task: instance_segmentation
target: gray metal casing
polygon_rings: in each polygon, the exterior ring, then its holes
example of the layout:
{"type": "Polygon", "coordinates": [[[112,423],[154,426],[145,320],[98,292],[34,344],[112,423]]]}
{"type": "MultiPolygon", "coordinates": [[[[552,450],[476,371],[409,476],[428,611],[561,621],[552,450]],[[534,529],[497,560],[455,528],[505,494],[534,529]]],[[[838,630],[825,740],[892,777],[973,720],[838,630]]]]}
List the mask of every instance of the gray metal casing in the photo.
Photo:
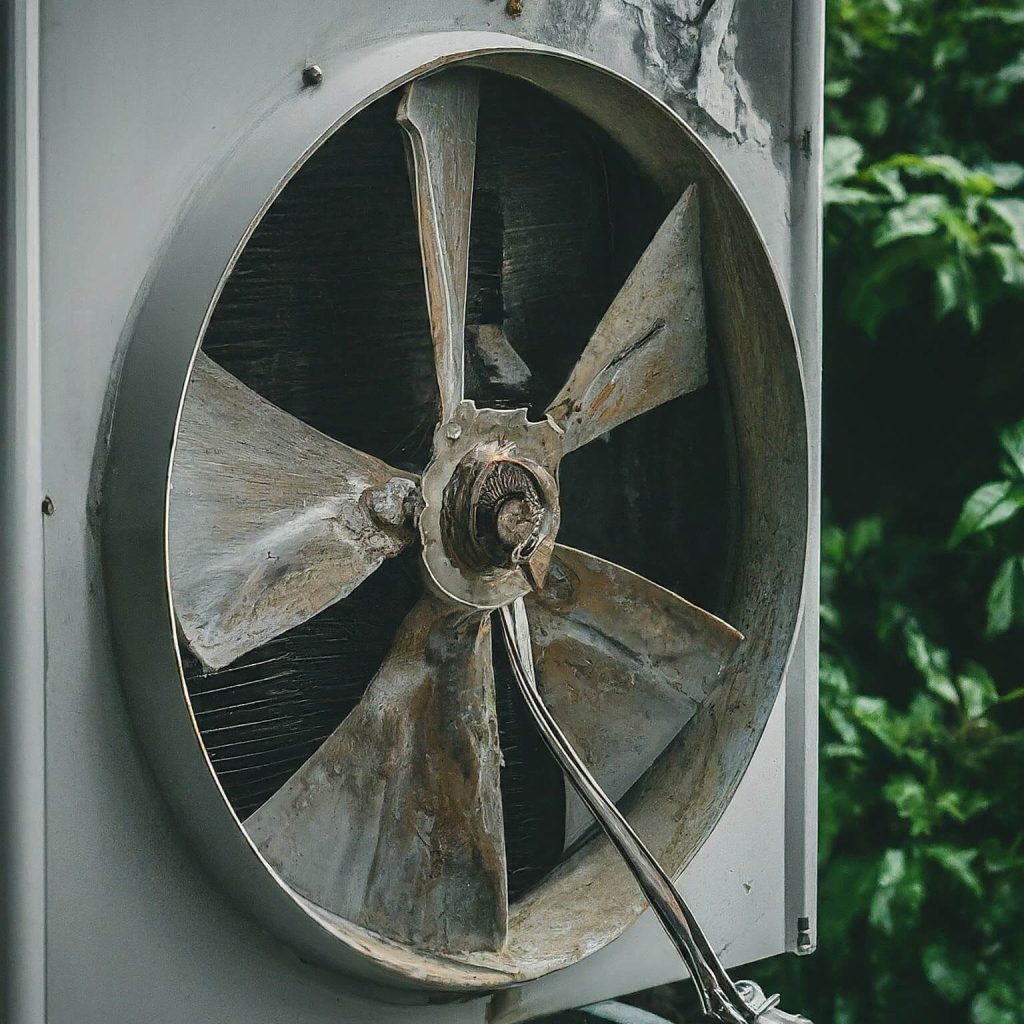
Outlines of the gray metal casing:
{"type": "MultiPolygon", "coordinates": [[[[816,509],[820,336],[820,120],[822,11],[819,4],[715,0],[700,17],[652,0],[526,1],[524,16],[512,21],[497,2],[354,4],[343,10],[328,0],[227,5],[11,0],[5,25],[4,320],[2,509],[3,785],[5,1020],[50,1022],[323,1021],[514,1021],[677,978],[683,970],[650,913],[611,945],[575,966],[517,989],[456,1004],[423,1006],[419,997],[379,991],[307,964],[239,910],[208,876],[172,818],[125,708],[111,647],[98,540],[99,481],[113,384],[149,278],[194,190],[260,116],[299,88],[302,68],[314,60],[333,77],[381,43],[443,32],[499,33],[571,51],[628,77],[680,112],[720,160],[753,210],[787,289],[801,344],[812,444],[811,509],[816,509]],[[54,501],[53,516],[39,513],[44,493],[54,501]]],[[[817,615],[805,615],[782,692],[745,778],[714,834],[684,873],[680,886],[729,964],[740,964],[797,946],[797,920],[806,916],[814,943],[817,615]]],[[[817,528],[813,515],[804,608],[817,608],[817,528]]]]}

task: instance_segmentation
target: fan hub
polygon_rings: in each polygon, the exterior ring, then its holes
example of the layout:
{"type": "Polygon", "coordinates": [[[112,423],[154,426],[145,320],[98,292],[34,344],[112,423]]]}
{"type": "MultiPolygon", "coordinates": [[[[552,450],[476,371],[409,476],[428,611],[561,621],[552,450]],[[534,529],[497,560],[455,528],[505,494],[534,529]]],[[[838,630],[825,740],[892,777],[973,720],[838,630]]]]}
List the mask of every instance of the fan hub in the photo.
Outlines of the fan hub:
{"type": "Polygon", "coordinates": [[[534,461],[519,457],[514,443],[490,443],[478,444],[462,459],[445,490],[442,512],[443,541],[449,556],[464,570],[479,573],[513,569],[528,562],[544,540],[551,536],[557,524],[557,492],[553,476],[534,461]]]}
{"type": "Polygon", "coordinates": [[[549,420],[528,422],[525,410],[477,409],[472,401],[462,401],[451,420],[439,428],[435,436],[434,456],[422,479],[424,507],[420,520],[424,559],[430,579],[448,598],[480,608],[497,608],[521,596],[539,584],[558,528],[560,513],[555,471],[562,453],[560,430],[549,420]]]}

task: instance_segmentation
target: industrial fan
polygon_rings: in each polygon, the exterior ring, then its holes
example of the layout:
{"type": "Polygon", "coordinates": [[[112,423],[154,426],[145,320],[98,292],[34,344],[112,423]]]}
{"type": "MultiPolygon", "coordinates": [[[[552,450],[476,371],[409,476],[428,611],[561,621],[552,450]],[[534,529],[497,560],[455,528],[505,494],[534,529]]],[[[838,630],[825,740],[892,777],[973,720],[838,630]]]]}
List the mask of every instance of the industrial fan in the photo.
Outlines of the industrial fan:
{"type": "MultiPolygon", "coordinates": [[[[317,912],[425,953],[470,958],[500,953],[506,945],[509,910],[507,791],[494,659],[512,672],[562,768],[585,779],[556,799],[555,860],[585,840],[595,812],[606,828],[617,801],[645,774],[716,687],[743,636],[723,619],[623,566],[558,541],[568,460],[624,425],[705,387],[709,378],[699,186],[692,182],[676,197],[621,281],[557,391],[540,406],[544,386],[572,352],[571,340],[540,356],[545,372],[536,374],[524,355],[553,340],[550,322],[531,339],[529,317],[517,317],[508,234],[531,231],[529,194],[498,204],[498,259],[488,268],[501,293],[493,322],[467,322],[469,292],[480,263],[473,242],[484,248],[494,196],[476,176],[481,91],[489,126],[500,124],[505,103],[537,99],[475,69],[457,68],[412,81],[396,99],[378,101],[377,132],[394,116],[390,155],[401,133],[411,183],[435,386],[424,388],[420,354],[419,409],[437,408],[424,466],[412,465],[417,443],[393,446],[401,467],[322,431],[256,393],[208,353],[255,374],[230,320],[243,308],[247,277],[273,258],[255,237],[235,273],[238,294],[222,296],[226,323],[214,318],[186,388],[176,440],[168,510],[169,559],[174,613],[191,658],[190,689],[196,707],[248,687],[230,666],[261,666],[261,652],[364,588],[389,560],[414,561],[402,590],[418,589],[359,699],[304,759],[293,753],[271,775],[257,758],[263,793],[235,802],[247,834],[278,877],[317,912]],[[508,653],[492,647],[492,619],[503,627],[508,653]]],[[[695,924],[677,912],[677,940],[717,1020],[768,1019],[772,1003],[739,997],[695,924]]],[[[220,707],[222,724],[199,728],[226,787],[259,728],[286,722],[264,682],[253,720],[241,699],[220,707]],[[218,746],[218,727],[233,739],[218,746]]],[[[619,816],[641,859],[661,870],[619,816]]],[[[550,788],[554,763],[535,748],[550,788]]],[[[421,414],[417,454],[425,456],[421,414]]],[[[386,403],[368,415],[386,417],[386,403]]]]}
{"type": "MultiPolygon", "coordinates": [[[[755,989],[736,986],[671,883],[710,838],[755,835],[749,795],[782,796],[777,777],[763,767],[780,740],[776,724],[754,774],[743,779],[771,715],[796,638],[808,541],[808,435],[798,351],[780,283],[746,205],[699,139],[672,113],[620,76],[532,45],[470,46],[456,54],[442,48],[375,50],[340,76],[304,74],[297,94],[234,147],[184,214],[141,302],[118,380],[103,487],[104,572],[120,667],[138,735],[181,830],[239,908],[310,964],[434,998],[507,995],[506,1017],[519,1020],[522,984],[577,970],[653,908],[683,957],[713,1020],[766,1019],[780,1012],[755,989]]],[[[783,865],[773,851],[758,899],[773,908],[756,950],[781,948],[782,890],[767,887],[783,865]]],[[[715,938],[747,927],[739,904],[712,917],[715,938]]]]}

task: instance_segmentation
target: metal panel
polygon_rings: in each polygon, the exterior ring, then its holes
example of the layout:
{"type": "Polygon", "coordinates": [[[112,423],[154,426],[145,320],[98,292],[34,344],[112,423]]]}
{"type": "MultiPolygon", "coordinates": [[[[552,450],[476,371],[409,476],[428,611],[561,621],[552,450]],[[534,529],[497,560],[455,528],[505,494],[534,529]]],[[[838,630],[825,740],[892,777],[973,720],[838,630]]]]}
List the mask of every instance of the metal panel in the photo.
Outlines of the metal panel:
{"type": "MultiPolygon", "coordinates": [[[[300,71],[313,58],[330,74],[384,35],[459,28],[510,33],[567,48],[603,62],[653,91],[687,116],[748,196],[777,262],[801,288],[818,278],[814,231],[790,235],[790,213],[806,224],[816,198],[812,182],[794,173],[804,124],[812,131],[810,169],[817,172],[816,119],[790,110],[790,97],[813,86],[789,77],[791,33],[806,47],[821,39],[816,5],[797,5],[797,29],[788,5],[718,0],[700,26],[655,1],[573,0],[527,4],[522,19],[509,20],[500,4],[472,0],[337,4],[324,0],[157,4],[126,0],[49,0],[43,3],[42,71],[43,335],[44,466],[57,514],[47,522],[47,850],[49,1019],[55,1024],[206,1019],[251,1024],[281,1021],[484,1021],[487,1000],[435,1007],[383,1005],[341,977],[308,965],[258,928],[208,880],[179,834],[142,754],[116,681],[100,581],[93,465],[105,441],[98,435],[140,290],[172,230],[189,193],[263,111],[301,88],[300,71]],[[665,44],[674,34],[684,40],[682,55],[665,44]]],[[[813,719],[813,634],[797,650],[791,682],[803,668],[803,695],[790,694],[789,748],[778,706],[732,806],[682,881],[721,946],[731,941],[717,914],[743,911],[745,939],[730,946],[727,959],[766,955],[788,944],[784,861],[813,863],[807,832],[800,847],[800,817],[813,802],[806,789],[786,795],[784,776],[799,766],[784,755],[813,719]],[[760,874],[740,880],[743,853],[757,848],[760,874]],[[783,801],[788,803],[791,843],[782,857],[783,801]]],[[[647,917],[617,943],[580,965],[493,1002],[491,1013],[508,1022],[682,974],[647,917]]],[[[813,306],[793,295],[812,399],[817,400],[817,323],[813,306]]]]}
{"type": "Polygon", "coordinates": [[[4,7],[0,24],[3,76],[0,91],[2,125],[0,199],[0,242],[3,246],[0,309],[0,523],[0,717],[0,1017],[11,1024],[33,1024],[44,1017],[45,924],[44,815],[45,784],[43,530],[42,442],[39,265],[38,7],[34,0],[13,0],[4,7]]]}

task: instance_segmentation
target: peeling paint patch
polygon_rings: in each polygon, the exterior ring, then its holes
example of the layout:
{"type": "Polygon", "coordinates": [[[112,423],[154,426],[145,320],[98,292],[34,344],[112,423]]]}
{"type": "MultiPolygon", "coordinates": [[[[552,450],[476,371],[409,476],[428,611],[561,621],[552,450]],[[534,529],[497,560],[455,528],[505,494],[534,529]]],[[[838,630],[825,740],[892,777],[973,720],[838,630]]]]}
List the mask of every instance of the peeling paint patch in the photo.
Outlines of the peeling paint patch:
{"type": "Polygon", "coordinates": [[[733,23],[736,0],[618,0],[629,10],[638,30],[633,46],[644,65],[661,79],[666,95],[676,97],[705,114],[720,130],[740,141],[750,140],[764,146],[771,142],[771,127],[753,106],[748,86],[736,71],[735,58],[737,38],[733,23]]]}

